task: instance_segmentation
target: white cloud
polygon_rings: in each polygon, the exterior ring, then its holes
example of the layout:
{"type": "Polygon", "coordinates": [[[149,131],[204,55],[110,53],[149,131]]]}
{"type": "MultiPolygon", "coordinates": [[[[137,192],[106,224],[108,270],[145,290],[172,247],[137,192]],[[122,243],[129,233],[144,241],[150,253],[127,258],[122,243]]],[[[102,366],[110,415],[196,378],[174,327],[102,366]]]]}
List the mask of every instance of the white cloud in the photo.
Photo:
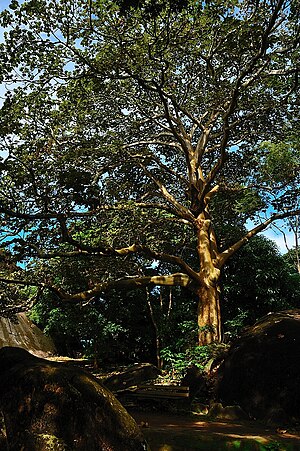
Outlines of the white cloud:
{"type": "Polygon", "coordinates": [[[266,236],[266,237],[276,242],[277,245],[281,253],[286,253],[287,251],[295,246],[295,238],[294,233],[283,230],[284,234],[279,231],[271,230],[273,229],[269,229],[262,234],[266,236]]]}
{"type": "MultiPolygon", "coordinates": [[[[278,227],[278,229],[274,227],[270,227],[262,232],[261,231],[261,235],[263,235],[275,242],[279,249],[282,254],[287,253],[289,249],[292,249],[295,245],[295,238],[294,234],[287,229],[286,224],[282,221],[278,221],[274,224],[278,227]]],[[[246,224],[247,229],[250,230],[257,225],[252,222],[253,221],[248,220],[246,224]]]]}

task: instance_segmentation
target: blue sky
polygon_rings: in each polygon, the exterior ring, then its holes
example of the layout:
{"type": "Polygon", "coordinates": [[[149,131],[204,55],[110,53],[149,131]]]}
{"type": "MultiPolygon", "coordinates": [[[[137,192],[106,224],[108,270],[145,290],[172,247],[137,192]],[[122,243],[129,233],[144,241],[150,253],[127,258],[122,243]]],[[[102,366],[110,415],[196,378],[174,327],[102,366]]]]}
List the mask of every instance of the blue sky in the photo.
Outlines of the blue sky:
{"type": "Polygon", "coordinates": [[[0,11],[8,7],[11,1],[12,0],[1,0],[0,3],[0,11]]]}
{"type": "MultiPolygon", "coordinates": [[[[283,234],[279,231],[268,229],[263,234],[270,239],[276,242],[277,245],[280,251],[281,252],[286,254],[287,250],[285,243],[283,234]]],[[[289,230],[285,229],[285,234],[288,245],[289,250],[290,249],[295,246],[295,238],[293,234],[287,231],[289,230]]],[[[280,221],[278,221],[276,225],[280,226],[280,221]]]]}
{"type": "Polygon", "coordinates": [[[0,11],[2,11],[8,7],[11,2],[11,0],[0,0],[0,11]]]}

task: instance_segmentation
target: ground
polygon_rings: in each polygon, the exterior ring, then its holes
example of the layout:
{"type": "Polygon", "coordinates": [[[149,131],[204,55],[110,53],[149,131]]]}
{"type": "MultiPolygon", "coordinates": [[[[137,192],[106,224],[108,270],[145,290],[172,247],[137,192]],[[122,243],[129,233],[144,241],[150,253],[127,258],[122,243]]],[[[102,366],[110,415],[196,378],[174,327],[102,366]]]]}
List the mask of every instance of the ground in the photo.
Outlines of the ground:
{"type": "MultiPolygon", "coordinates": [[[[151,451],[196,451],[201,450],[214,451],[233,450],[256,451],[300,451],[300,429],[288,429],[274,426],[268,427],[257,421],[216,421],[209,419],[207,415],[191,414],[174,414],[159,411],[159,406],[155,404],[156,410],[152,410],[148,408],[144,411],[126,406],[130,413],[140,426],[144,435],[151,447],[151,451]]],[[[84,367],[82,359],[64,359],[64,361],[84,367]]],[[[95,374],[100,380],[107,377],[107,373],[101,374],[95,374]]],[[[87,364],[86,367],[93,372],[92,368],[87,364]]],[[[116,374],[113,371],[110,375],[116,374]]]]}
{"type": "Polygon", "coordinates": [[[156,412],[129,411],[140,426],[144,435],[151,447],[151,451],[196,451],[200,450],[221,451],[230,449],[250,451],[295,451],[300,450],[300,432],[288,431],[278,428],[266,427],[257,422],[244,422],[208,421],[207,417],[202,415],[196,416],[163,414],[156,412]]]}

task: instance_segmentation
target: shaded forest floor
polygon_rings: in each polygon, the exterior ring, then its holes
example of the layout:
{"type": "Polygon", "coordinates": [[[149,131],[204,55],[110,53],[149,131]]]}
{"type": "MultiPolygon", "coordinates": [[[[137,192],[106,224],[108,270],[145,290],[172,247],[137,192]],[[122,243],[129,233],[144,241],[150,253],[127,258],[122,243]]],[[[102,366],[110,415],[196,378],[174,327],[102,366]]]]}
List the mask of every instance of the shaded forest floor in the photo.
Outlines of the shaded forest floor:
{"type": "Polygon", "coordinates": [[[128,410],[141,427],[144,435],[148,442],[152,451],[191,451],[204,450],[219,451],[231,449],[270,451],[295,451],[300,450],[300,434],[296,432],[281,430],[277,430],[271,427],[267,427],[256,422],[245,421],[241,422],[217,421],[209,421],[206,416],[200,415],[173,415],[166,413],[132,411],[128,410]]]}
{"type": "MultiPolygon", "coordinates": [[[[260,451],[300,451],[300,430],[287,430],[264,425],[256,421],[238,421],[212,420],[208,416],[194,413],[178,414],[173,414],[167,411],[161,411],[156,403],[156,410],[147,409],[143,410],[137,408],[125,406],[129,412],[140,426],[144,435],[153,451],[196,451],[200,450],[217,451],[229,450],[260,451]]],[[[114,371],[95,371],[91,363],[84,359],[72,359],[59,357],[50,359],[84,368],[96,376],[100,381],[106,376],[114,374],[114,371]]]]}

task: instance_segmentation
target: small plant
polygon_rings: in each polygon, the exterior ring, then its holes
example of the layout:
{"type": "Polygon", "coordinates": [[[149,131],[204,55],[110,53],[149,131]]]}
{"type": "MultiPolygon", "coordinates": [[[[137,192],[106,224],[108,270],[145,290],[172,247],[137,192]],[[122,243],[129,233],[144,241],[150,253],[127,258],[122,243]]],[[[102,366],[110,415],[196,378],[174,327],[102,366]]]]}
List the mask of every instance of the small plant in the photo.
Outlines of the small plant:
{"type": "Polygon", "coordinates": [[[275,441],[270,443],[266,445],[263,445],[263,447],[262,451],[278,451],[282,450],[282,448],[279,442],[275,441]]]}
{"type": "Polygon", "coordinates": [[[172,373],[173,377],[181,378],[189,367],[195,366],[203,370],[210,360],[218,358],[222,356],[226,350],[227,346],[223,344],[210,344],[212,345],[201,346],[197,346],[191,347],[182,352],[174,352],[168,347],[161,350],[161,356],[164,361],[166,370],[172,373]]]}
{"type": "Polygon", "coordinates": [[[242,328],[245,327],[249,319],[250,314],[248,310],[243,311],[242,309],[238,309],[238,313],[233,319],[225,321],[224,325],[227,330],[225,331],[227,339],[231,339],[236,338],[239,334],[242,328]]]}

